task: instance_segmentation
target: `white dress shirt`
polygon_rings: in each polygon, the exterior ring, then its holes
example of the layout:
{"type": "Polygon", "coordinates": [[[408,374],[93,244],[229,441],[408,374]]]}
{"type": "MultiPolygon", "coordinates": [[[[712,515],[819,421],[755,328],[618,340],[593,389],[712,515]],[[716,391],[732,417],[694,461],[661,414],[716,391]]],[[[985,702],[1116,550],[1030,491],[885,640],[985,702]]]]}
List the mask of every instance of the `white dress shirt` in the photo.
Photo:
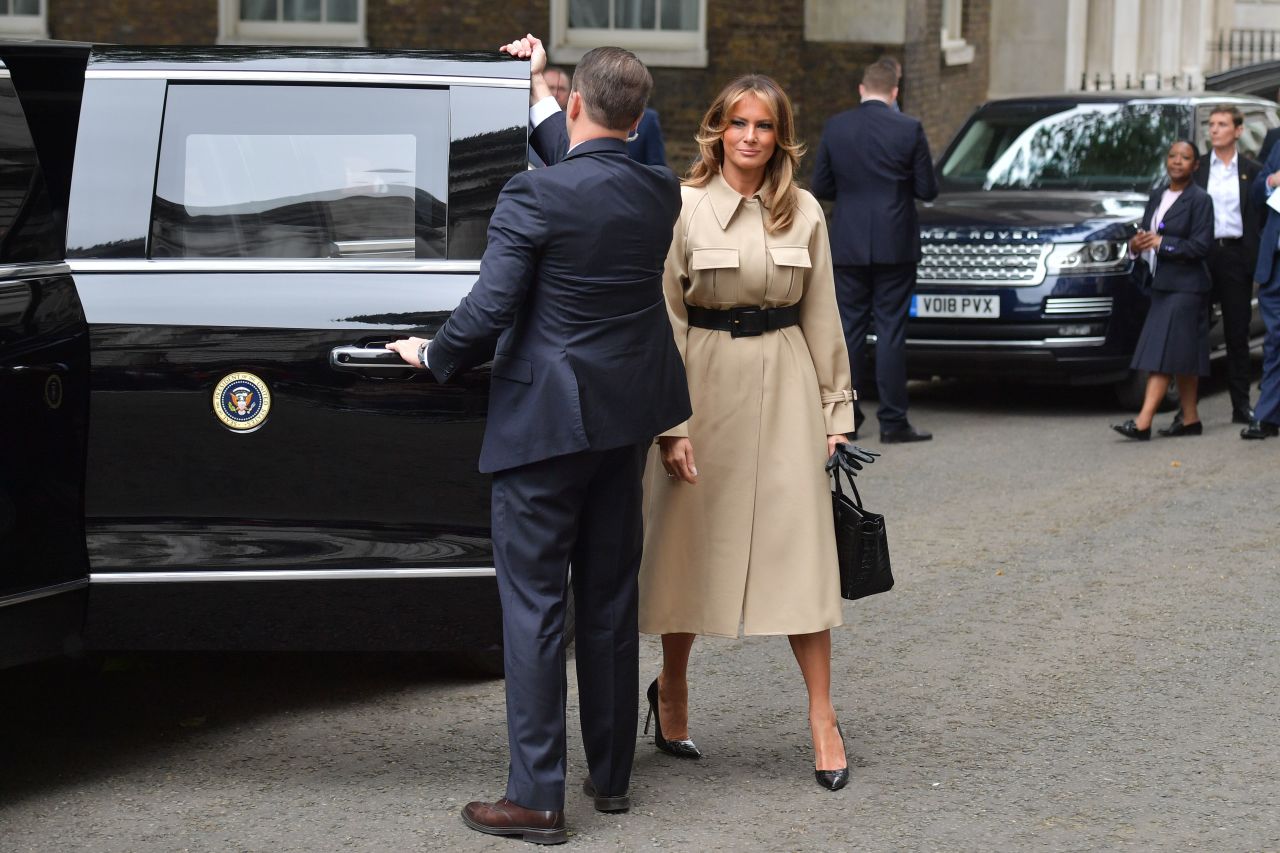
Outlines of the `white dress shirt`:
{"type": "Polygon", "coordinates": [[[1210,153],[1211,158],[1207,190],[1213,201],[1215,238],[1239,238],[1243,236],[1243,224],[1240,200],[1240,178],[1238,168],[1238,153],[1233,153],[1231,160],[1225,164],[1215,151],[1210,153]]]}

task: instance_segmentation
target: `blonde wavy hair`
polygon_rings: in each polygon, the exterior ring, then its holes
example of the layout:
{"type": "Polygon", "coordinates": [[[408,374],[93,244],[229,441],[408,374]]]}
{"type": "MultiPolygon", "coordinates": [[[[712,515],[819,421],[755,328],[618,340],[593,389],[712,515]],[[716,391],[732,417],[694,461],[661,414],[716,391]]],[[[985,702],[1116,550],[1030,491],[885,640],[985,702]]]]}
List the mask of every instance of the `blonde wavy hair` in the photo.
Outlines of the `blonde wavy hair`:
{"type": "Polygon", "coordinates": [[[793,111],[790,99],[776,81],[766,75],[749,74],[730,81],[714,100],[702,120],[695,138],[700,148],[700,157],[688,170],[683,182],[686,186],[705,187],[715,175],[721,172],[724,159],[723,135],[729,126],[729,117],[734,106],[749,94],[755,95],[768,109],[774,122],[776,147],[765,169],[765,177],[760,193],[768,212],[766,227],[772,233],[786,229],[792,222],[799,202],[795,178],[805,147],[796,137],[793,111]]]}

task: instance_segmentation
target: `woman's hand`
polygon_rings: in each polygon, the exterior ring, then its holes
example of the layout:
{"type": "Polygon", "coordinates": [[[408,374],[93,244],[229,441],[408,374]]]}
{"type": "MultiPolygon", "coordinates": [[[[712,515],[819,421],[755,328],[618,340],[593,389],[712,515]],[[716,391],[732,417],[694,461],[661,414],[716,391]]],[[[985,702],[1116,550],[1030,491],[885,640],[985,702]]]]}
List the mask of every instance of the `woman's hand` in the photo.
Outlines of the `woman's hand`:
{"type": "Polygon", "coordinates": [[[662,462],[668,477],[692,484],[697,484],[697,470],[695,465],[692,444],[689,438],[663,436],[658,439],[662,462]]]}
{"type": "Polygon", "coordinates": [[[848,439],[846,435],[842,434],[835,434],[827,436],[827,457],[828,459],[835,454],[836,446],[842,443],[848,443],[848,439]]]}
{"type": "Polygon", "coordinates": [[[1137,255],[1147,250],[1157,248],[1161,239],[1157,234],[1148,231],[1139,231],[1130,241],[1130,254],[1137,255]]]}

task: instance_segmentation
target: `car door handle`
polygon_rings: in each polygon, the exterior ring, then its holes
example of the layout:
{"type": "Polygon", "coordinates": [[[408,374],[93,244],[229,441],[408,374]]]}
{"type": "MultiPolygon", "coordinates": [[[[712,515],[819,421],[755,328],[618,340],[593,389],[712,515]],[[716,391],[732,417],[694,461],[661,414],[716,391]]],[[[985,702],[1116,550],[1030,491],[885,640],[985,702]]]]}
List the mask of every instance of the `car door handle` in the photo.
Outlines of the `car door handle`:
{"type": "Polygon", "coordinates": [[[399,354],[385,348],[385,342],[379,341],[363,346],[339,346],[331,350],[329,360],[330,365],[334,370],[364,373],[398,373],[414,369],[403,360],[399,354]]]}

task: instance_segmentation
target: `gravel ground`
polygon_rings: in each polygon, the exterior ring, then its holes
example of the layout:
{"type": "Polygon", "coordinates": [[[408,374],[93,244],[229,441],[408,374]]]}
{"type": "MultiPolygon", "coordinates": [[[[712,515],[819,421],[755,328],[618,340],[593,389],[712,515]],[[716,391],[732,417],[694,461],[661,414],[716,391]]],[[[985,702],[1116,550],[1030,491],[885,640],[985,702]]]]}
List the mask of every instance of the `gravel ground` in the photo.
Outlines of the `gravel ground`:
{"type": "MultiPolygon", "coordinates": [[[[834,795],[815,786],[800,677],[783,638],[704,641],[694,652],[692,730],[707,759],[687,763],[659,754],[640,737],[629,815],[598,816],[575,788],[584,771],[579,741],[570,739],[569,847],[594,850],[1280,850],[1280,785],[1277,781],[1277,607],[1280,603],[1280,440],[1242,442],[1220,388],[1204,401],[1204,437],[1131,444],[1106,429],[1125,416],[1092,391],[1001,388],[939,383],[914,387],[913,421],[939,436],[929,444],[893,447],[860,479],[868,504],[888,515],[897,588],[845,608],[847,626],[834,632],[835,696],[855,774],[848,788],[834,795]]],[[[443,661],[393,657],[188,655],[112,659],[101,673],[45,665],[0,673],[0,851],[159,851],[520,850],[520,842],[482,837],[464,828],[456,813],[467,800],[501,795],[507,766],[501,682],[467,678],[443,661]]],[[[648,637],[641,646],[644,681],[658,670],[659,645],[648,637]]]]}

